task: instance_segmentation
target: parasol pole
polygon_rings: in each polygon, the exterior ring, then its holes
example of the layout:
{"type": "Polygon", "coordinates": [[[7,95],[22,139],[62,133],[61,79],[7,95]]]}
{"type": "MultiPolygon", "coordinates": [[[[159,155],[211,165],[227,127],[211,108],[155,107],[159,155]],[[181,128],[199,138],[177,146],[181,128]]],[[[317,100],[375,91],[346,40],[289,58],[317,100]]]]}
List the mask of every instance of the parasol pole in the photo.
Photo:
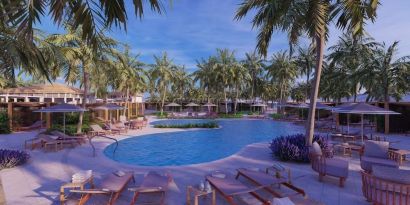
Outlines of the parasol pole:
{"type": "Polygon", "coordinates": [[[351,133],[350,132],[350,128],[349,126],[350,122],[350,114],[347,114],[347,134],[351,133]]]}
{"type": "Polygon", "coordinates": [[[63,112],[63,131],[65,135],[66,126],[65,119],[66,119],[65,112],[63,112]]]}
{"type": "Polygon", "coordinates": [[[364,140],[364,126],[363,119],[364,117],[362,116],[364,116],[362,112],[361,117],[361,132],[362,144],[364,140]]]}

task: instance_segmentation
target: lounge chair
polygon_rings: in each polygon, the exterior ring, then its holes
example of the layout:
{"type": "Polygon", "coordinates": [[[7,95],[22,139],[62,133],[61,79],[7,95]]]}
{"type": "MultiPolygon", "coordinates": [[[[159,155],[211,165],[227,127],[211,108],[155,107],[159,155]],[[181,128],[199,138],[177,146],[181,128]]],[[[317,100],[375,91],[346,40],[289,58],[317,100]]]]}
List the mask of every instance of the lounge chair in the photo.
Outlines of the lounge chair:
{"type": "Polygon", "coordinates": [[[339,186],[342,187],[344,186],[344,183],[348,176],[348,170],[349,166],[348,161],[342,160],[344,159],[334,158],[326,158],[323,154],[321,149],[318,143],[314,142],[311,150],[309,156],[310,154],[310,159],[312,167],[313,170],[319,173],[319,181],[322,181],[324,176],[328,175],[331,176],[339,178],[339,186]]]}
{"type": "Polygon", "coordinates": [[[27,131],[31,130],[38,129],[42,128],[45,122],[41,120],[37,121],[35,121],[32,125],[28,126],[18,127],[17,130],[20,131],[27,131]]]}
{"type": "Polygon", "coordinates": [[[41,133],[34,138],[25,141],[24,147],[27,148],[29,144],[31,149],[35,149],[36,147],[45,148],[43,149],[47,151],[51,148],[49,147],[54,148],[54,151],[58,151],[59,149],[64,147],[64,145],[68,144],[72,146],[73,148],[76,144],[80,144],[78,140],[79,139],[63,139],[59,136],[55,135],[52,135],[41,133]]]}
{"type": "Polygon", "coordinates": [[[371,174],[363,171],[361,172],[362,178],[362,187],[363,195],[367,201],[373,204],[382,205],[406,205],[410,204],[410,170],[401,170],[397,168],[381,166],[374,166],[371,174]]]}
{"type": "Polygon", "coordinates": [[[159,194],[160,196],[155,198],[160,200],[158,201],[160,202],[149,202],[149,204],[151,204],[155,203],[163,205],[165,202],[165,195],[168,189],[169,184],[173,181],[172,177],[168,174],[164,176],[157,173],[158,172],[151,171],[147,173],[147,174],[144,178],[142,183],[139,187],[129,188],[129,192],[130,191],[134,192],[131,204],[132,205],[136,203],[140,195],[149,193],[150,194],[159,194]]]}
{"type": "Polygon", "coordinates": [[[212,176],[206,176],[206,179],[216,191],[224,197],[227,202],[231,205],[236,205],[239,203],[235,203],[234,199],[244,195],[250,194],[252,196],[264,205],[270,205],[271,203],[270,201],[263,198],[257,193],[255,192],[257,191],[265,188],[266,186],[251,187],[251,188],[245,185],[232,177],[226,176],[225,178],[221,178],[212,176]]]}
{"type": "Polygon", "coordinates": [[[108,195],[109,197],[106,204],[109,205],[113,205],[131,180],[135,183],[134,175],[133,172],[127,172],[122,176],[118,176],[117,174],[113,173],[109,174],[103,178],[100,185],[96,188],[90,189],[73,189],[69,192],[77,194],[81,195],[79,200],[78,205],[82,205],[86,203],[93,195],[108,195]]]}
{"type": "Polygon", "coordinates": [[[306,194],[303,190],[296,187],[287,182],[290,181],[284,177],[279,178],[275,176],[271,175],[267,173],[269,169],[266,170],[267,172],[256,171],[242,168],[238,169],[237,168],[237,172],[236,179],[237,179],[241,176],[249,180],[253,183],[258,186],[266,186],[265,190],[276,196],[280,197],[284,197],[279,194],[275,191],[270,188],[270,185],[280,184],[285,186],[297,192],[295,193],[297,194],[301,194],[302,196],[306,196],[306,194]]]}
{"type": "Polygon", "coordinates": [[[372,166],[375,165],[379,165],[393,167],[398,168],[400,164],[396,161],[392,159],[393,157],[389,152],[389,142],[385,141],[380,141],[366,140],[364,146],[363,153],[360,157],[360,164],[362,169],[367,172],[371,172],[372,170],[372,166]]]}
{"type": "Polygon", "coordinates": [[[101,135],[114,134],[119,132],[114,130],[109,129],[105,130],[99,125],[97,124],[93,124],[95,125],[90,125],[91,130],[90,133],[94,135],[101,135]]]}
{"type": "Polygon", "coordinates": [[[110,129],[116,131],[120,132],[118,133],[124,132],[122,133],[127,133],[128,131],[128,127],[124,124],[120,122],[121,123],[114,124],[110,124],[110,129]]]}

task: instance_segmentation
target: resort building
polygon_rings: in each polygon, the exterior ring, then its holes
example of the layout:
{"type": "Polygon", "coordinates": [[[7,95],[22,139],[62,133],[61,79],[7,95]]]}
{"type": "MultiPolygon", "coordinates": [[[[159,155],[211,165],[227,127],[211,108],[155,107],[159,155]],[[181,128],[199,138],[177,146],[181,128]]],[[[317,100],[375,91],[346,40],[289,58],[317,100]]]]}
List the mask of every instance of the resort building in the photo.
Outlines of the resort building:
{"type": "Polygon", "coordinates": [[[77,88],[76,88],[62,84],[54,83],[52,84],[41,84],[23,87],[11,88],[0,90],[0,102],[31,102],[48,103],[46,102],[55,103],[60,103],[81,104],[83,99],[83,91],[77,88]]]}

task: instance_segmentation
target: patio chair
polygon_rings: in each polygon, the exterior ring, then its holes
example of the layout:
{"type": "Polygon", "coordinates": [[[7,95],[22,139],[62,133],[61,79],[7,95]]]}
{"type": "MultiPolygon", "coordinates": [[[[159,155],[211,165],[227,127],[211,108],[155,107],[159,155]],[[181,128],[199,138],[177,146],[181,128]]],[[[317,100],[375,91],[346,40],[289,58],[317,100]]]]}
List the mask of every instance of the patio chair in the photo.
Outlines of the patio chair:
{"type": "Polygon", "coordinates": [[[44,133],[39,133],[33,138],[26,140],[25,140],[24,144],[24,148],[27,149],[28,147],[33,150],[34,149],[38,147],[40,148],[44,147],[44,142],[48,141],[46,140],[51,140],[51,137],[48,135],[44,133]]]}
{"type": "Polygon", "coordinates": [[[127,133],[128,131],[128,127],[124,124],[120,122],[115,124],[110,124],[111,131],[112,130],[114,130],[120,132],[118,133],[124,132],[122,133],[127,133]]]}
{"type": "Polygon", "coordinates": [[[334,158],[326,158],[323,154],[321,149],[318,143],[314,142],[311,149],[309,154],[312,168],[314,171],[318,172],[319,176],[319,181],[323,181],[323,177],[327,175],[339,178],[339,186],[342,187],[344,186],[344,183],[348,176],[348,172],[349,166],[348,161],[342,160],[344,159],[334,158]]]}
{"type": "Polygon", "coordinates": [[[143,120],[133,120],[132,122],[131,120],[130,128],[133,129],[142,129],[144,125],[144,124],[143,120]]]}
{"type": "Polygon", "coordinates": [[[92,124],[94,125],[90,125],[90,129],[92,130],[88,131],[92,134],[97,135],[106,135],[110,133],[109,130],[104,130],[101,126],[97,124],[92,124]]]}
{"type": "Polygon", "coordinates": [[[40,120],[36,121],[31,125],[29,126],[25,126],[19,127],[16,129],[19,131],[27,131],[31,130],[38,129],[42,128],[45,123],[44,121],[40,120]]]}
{"type": "Polygon", "coordinates": [[[158,194],[161,196],[155,198],[159,200],[159,202],[146,202],[146,204],[151,204],[155,203],[163,205],[165,202],[165,195],[168,190],[169,185],[172,181],[173,180],[171,176],[172,175],[166,174],[168,175],[161,175],[154,171],[151,171],[147,173],[147,174],[144,178],[142,183],[139,187],[129,188],[129,192],[130,191],[134,192],[133,197],[131,203],[131,205],[136,203],[138,199],[141,194],[158,194]]]}
{"type": "Polygon", "coordinates": [[[362,178],[362,189],[363,195],[367,201],[375,205],[406,205],[410,204],[410,170],[401,170],[397,168],[383,166],[379,166],[375,165],[377,166],[373,166],[373,172],[369,173],[364,171],[361,172],[362,178]]]}
{"type": "Polygon", "coordinates": [[[257,193],[255,192],[257,191],[265,188],[267,186],[249,187],[247,186],[232,177],[233,178],[226,176],[225,178],[221,178],[212,176],[206,176],[206,179],[215,190],[231,205],[236,205],[239,203],[236,203],[234,199],[244,195],[250,194],[252,196],[257,200],[264,205],[270,205],[271,203],[270,201],[263,198],[257,193]]]}
{"type": "MultiPolygon", "coordinates": [[[[80,197],[78,201],[78,205],[82,205],[87,203],[93,195],[105,195],[109,196],[108,200],[105,200],[107,205],[113,205],[119,197],[126,187],[131,180],[135,183],[134,175],[133,172],[126,172],[122,175],[115,173],[111,173],[104,177],[99,186],[95,186],[98,188],[86,189],[74,189],[68,190],[72,193],[80,195],[80,197]]],[[[100,204],[102,203],[97,203],[100,204]]]]}
{"type": "Polygon", "coordinates": [[[390,154],[389,149],[389,142],[385,141],[380,141],[366,140],[364,146],[363,153],[360,157],[360,164],[362,169],[367,172],[371,172],[372,170],[372,166],[375,165],[379,165],[393,167],[397,168],[399,167],[399,163],[398,162],[393,160],[393,156],[390,154]]]}

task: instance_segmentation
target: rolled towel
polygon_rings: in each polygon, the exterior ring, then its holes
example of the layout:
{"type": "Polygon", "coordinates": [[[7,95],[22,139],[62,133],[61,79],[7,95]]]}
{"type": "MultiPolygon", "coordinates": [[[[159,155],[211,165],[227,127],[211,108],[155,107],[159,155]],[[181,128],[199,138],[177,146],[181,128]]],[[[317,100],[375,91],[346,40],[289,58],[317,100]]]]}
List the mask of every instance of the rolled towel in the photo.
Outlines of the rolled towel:
{"type": "Polygon", "coordinates": [[[85,170],[87,171],[82,171],[75,173],[72,177],[72,183],[81,183],[87,180],[91,177],[92,177],[92,170],[85,170]]]}

